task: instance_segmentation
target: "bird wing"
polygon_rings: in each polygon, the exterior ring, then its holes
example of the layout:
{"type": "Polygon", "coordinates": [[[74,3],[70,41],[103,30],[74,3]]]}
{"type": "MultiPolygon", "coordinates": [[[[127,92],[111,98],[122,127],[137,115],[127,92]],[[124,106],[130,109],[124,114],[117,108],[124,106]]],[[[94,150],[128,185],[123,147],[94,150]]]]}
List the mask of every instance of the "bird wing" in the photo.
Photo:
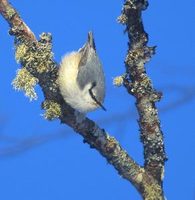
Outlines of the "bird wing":
{"type": "Polygon", "coordinates": [[[77,81],[80,88],[82,89],[89,83],[96,82],[98,81],[97,76],[101,76],[101,72],[102,70],[101,65],[99,59],[95,54],[93,51],[91,55],[89,55],[89,49],[87,48],[82,52],[83,54],[81,57],[81,58],[78,69],[77,81]]]}

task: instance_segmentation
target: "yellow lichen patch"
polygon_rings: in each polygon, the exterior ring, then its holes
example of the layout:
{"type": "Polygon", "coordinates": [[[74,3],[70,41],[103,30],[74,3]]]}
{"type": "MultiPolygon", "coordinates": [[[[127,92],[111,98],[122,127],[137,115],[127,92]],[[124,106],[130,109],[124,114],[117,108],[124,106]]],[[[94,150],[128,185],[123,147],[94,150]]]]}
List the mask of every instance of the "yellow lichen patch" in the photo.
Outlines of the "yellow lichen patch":
{"type": "Polygon", "coordinates": [[[146,88],[151,85],[151,80],[145,75],[144,74],[142,81],[141,80],[141,85],[145,87],[146,88]]]}
{"type": "Polygon", "coordinates": [[[40,62],[37,67],[37,72],[41,74],[42,73],[50,71],[49,70],[48,62],[44,61],[46,62],[40,62]]]}
{"type": "Polygon", "coordinates": [[[18,69],[17,74],[15,78],[12,83],[12,84],[14,88],[14,89],[19,90],[23,90],[26,96],[30,98],[30,100],[35,100],[37,99],[37,95],[34,89],[34,86],[38,83],[38,79],[34,77],[24,68],[19,70],[18,69]]]}
{"type": "Polygon", "coordinates": [[[128,20],[127,16],[124,14],[120,15],[117,19],[117,22],[122,24],[126,24],[128,20]]]}
{"type": "Polygon", "coordinates": [[[48,120],[52,120],[56,118],[60,117],[61,113],[61,108],[59,104],[55,102],[50,100],[45,100],[47,101],[44,101],[42,105],[43,109],[45,109],[44,118],[48,120]]]}
{"type": "Polygon", "coordinates": [[[135,179],[137,183],[141,183],[143,180],[144,175],[145,171],[144,168],[140,168],[140,170],[138,174],[136,175],[135,179]]]}
{"type": "MultiPolygon", "coordinates": [[[[53,59],[53,54],[51,50],[52,50],[52,44],[48,42],[44,42],[41,40],[37,43],[31,42],[24,40],[18,40],[20,41],[16,41],[15,46],[16,50],[15,57],[17,61],[17,62],[21,62],[24,68],[26,68],[32,72],[34,76],[34,74],[40,74],[51,71],[54,64],[53,59]]],[[[45,41],[47,37],[46,38],[47,35],[45,33],[45,41]]],[[[49,34],[48,37],[51,37],[49,34]]]]}
{"type": "Polygon", "coordinates": [[[25,56],[26,52],[27,54],[28,46],[27,48],[26,44],[22,43],[23,44],[18,45],[16,48],[15,58],[17,62],[21,62],[25,56]]]}
{"type": "Polygon", "coordinates": [[[12,8],[8,6],[7,5],[8,10],[7,8],[7,14],[10,20],[16,13],[16,11],[12,8]]]}
{"type": "Polygon", "coordinates": [[[123,83],[123,76],[118,76],[114,78],[113,81],[113,85],[118,86],[116,87],[120,87],[123,83]]]}
{"type": "Polygon", "coordinates": [[[161,192],[162,192],[161,188],[158,184],[154,184],[155,183],[151,184],[147,184],[146,183],[144,192],[145,194],[145,198],[146,196],[145,200],[163,200],[163,198],[161,198],[161,192]]]}

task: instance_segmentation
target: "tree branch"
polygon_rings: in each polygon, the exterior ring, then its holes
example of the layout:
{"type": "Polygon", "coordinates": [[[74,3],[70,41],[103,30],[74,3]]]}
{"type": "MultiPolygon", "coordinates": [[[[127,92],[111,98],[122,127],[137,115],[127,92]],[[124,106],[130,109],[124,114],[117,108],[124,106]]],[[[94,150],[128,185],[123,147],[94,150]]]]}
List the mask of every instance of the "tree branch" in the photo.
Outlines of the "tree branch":
{"type": "MultiPolygon", "coordinates": [[[[57,65],[53,60],[51,49],[51,45],[52,39],[50,34],[42,34],[41,39],[37,41],[33,33],[22,20],[14,9],[7,0],[0,0],[0,12],[9,24],[11,28],[10,34],[15,36],[16,56],[17,61],[21,63],[23,71],[20,74],[18,78],[15,82],[17,82],[17,88],[21,89],[24,83],[20,80],[26,78],[27,81],[34,81],[33,77],[35,77],[41,87],[44,94],[45,100],[42,107],[46,110],[46,118],[51,119],[56,117],[60,119],[62,123],[66,124],[73,128],[78,133],[83,136],[85,142],[89,144],[91,148],[94,148],[99,151],[101,155],[105,157],[108,162],[113,165],[121,176],[129,181],[141,192],[143,177],[147,177],[148,181],[150,178],[138,164],[128,155],[126,151],[122,149],[118,142],[114,138],[110,136],[94,122],[73,109],[68,105],[64,101],[60,94],[57,81],[58,71],[57,65]]],[[[26,87],[23,88],[25,91],[26,87]]]]}
{"type": "MultiPolygon", "coordinates": [[[[148,0],[126,0],[122,10],[122,14],[119,18],[119,22],[126,25],[126,30],[128,33],[129,41],[129,48],[127,56],[125,61],[126,67],[126,75],[124,79],[124,85],[127,89],[129,93],[133,95],[136,99],[136,105],[139,115],[139,123],[141,136],[141,140],[143,144],[144,148],[145,170],[157,181],[159,185],[162,185],[162,175],[164,172],[164,164],[166,157],[164,148],[163,135],[160,126],[160,122],[158,116],[158,112],[156,108],[155,103],[160,100],[162,94],[157,92],[153,87],[152,83],[146,73],[146,68],[145,70],[144,64],[149,61],[151,57],[155,52],[155,47],[147,47],[148,40],[148,36],[144,29],[141,15],[143,10],[147,8],[148,4],[148,0]]],[[[163,190],[156,199],[163,199],[163,190]]],[[[150,198],[146,195],[144,195],[146,199],[150,198]]]]}
{"type": "Polygon", "coordinates": [[[11,35],[12,29],[16,35],[22,34],[24,38],[25,37],[33,41],[36,41],[36,39],[33,33],[24,22],[23,22],[18,14],[15,9],[11,6],[7,0],[1,0],[0,3],[0,12],[2,15],[12,28],[11,32],[10,33],[11,35]],[[15,32],[15,28],[18,32],[18,33],[15,32]]]}

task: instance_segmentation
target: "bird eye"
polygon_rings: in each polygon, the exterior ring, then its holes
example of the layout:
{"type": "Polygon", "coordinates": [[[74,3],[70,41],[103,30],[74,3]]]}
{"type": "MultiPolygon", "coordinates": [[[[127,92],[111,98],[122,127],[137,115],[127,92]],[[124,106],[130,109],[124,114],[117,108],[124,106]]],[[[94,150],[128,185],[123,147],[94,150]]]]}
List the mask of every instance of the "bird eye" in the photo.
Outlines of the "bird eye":
{"type": "Polygon", "coordinates": [[[92,82],[92,88],[93,88],[97,85],[96,82],[92,82]]]}

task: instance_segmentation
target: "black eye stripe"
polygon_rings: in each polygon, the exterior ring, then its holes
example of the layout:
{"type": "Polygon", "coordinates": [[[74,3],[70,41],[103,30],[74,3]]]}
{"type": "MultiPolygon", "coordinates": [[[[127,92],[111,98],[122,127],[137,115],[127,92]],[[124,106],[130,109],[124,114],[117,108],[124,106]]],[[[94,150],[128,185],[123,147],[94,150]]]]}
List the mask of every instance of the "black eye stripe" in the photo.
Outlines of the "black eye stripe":
{"type": "Polygon", "coordinates": [[[105,111],[106,111],[106,108],[98,101],[93,93],[92,89],[96,86],[96,82],[93,82],[91,88],[89,89],[89,93],[92,99],[105,111]]]}
{"type": "Polygon", "coordinates": [[[93,82],[92,85],[91,89],[92,89],[97,85],[96,82],[93,82]]]}

